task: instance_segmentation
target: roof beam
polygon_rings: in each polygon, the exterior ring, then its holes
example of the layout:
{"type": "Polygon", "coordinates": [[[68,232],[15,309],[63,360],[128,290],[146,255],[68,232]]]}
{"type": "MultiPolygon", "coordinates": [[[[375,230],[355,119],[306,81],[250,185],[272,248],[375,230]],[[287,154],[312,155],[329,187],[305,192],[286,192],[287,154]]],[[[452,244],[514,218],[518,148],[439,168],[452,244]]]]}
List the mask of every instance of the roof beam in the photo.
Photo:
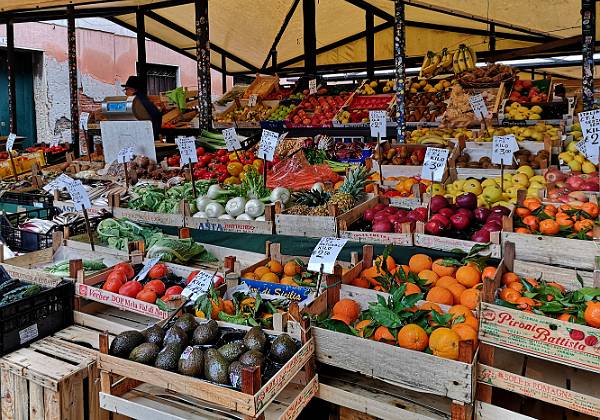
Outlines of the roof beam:
{"type": "Polygon", "coordinates": [[[574,45],[579,45],[581,42],[581,35],[556,40],[533,46],[493,55],[489,59],[493,61],[509,60],[550,51],[574,45]]]}
{"type": "Polygon", "coordinates": [[[282,24],[272,44],[272,45],[267,54],[267,56],[261,67],[261,71],[265,70],[269,60],[271,57],[273,52],[276,48],[284,33],[295,12],[300,0],[294,0],[292,4],[290,9],[286,15],[282,24]]]}

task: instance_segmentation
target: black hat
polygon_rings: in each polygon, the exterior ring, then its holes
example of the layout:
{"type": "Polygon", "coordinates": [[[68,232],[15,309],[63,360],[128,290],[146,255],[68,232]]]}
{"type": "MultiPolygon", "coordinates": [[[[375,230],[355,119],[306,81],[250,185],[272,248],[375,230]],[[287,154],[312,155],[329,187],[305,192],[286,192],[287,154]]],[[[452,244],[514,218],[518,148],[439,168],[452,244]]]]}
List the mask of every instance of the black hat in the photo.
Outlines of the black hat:
{"type": "Polygon", "coordinates": [[[123,88],[133,88],[137,90],[141,90],[142,88],[142,83],[141,79],[137,76],[129,76],[125,84],[122,85],[123,88]]]}

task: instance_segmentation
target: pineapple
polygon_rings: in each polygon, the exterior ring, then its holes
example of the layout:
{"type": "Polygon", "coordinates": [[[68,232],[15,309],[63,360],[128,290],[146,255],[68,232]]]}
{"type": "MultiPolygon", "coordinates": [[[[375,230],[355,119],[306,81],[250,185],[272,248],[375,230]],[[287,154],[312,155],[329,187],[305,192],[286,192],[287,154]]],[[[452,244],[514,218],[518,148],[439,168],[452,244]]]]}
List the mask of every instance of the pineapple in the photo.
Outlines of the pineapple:
{"type": "Polygon", "coordinates": [[[331,196],[329,193],[321,191],[315,190],[307,190],[309,191],[304,191],[293,194],[293,198],[295,203],[299,205],[305,205],[311,207],[317,207],[326,204],[330,200],[331,196]]]}
{"type": "Polygon", "coordinates": [[[344,212],[349,210],[355,206],[360,200],[364,193],[364,189],[367,183],[370,174],[364,166],[359,166],[351,170],[350,170],[344,182],[339,189],[331,198],[330,203],[336,204],[341,211],[344,212]]]}

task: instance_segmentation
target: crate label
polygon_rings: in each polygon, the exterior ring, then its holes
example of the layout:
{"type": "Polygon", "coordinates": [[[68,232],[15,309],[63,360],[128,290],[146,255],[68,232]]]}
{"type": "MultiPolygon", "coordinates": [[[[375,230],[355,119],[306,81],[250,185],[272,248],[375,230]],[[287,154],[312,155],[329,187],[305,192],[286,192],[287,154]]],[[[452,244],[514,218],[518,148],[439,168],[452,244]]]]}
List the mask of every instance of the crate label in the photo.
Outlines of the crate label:
{"type": "Polygon", "coordinates": [[[200,230],[213,231],[224,231],[224,227],[222,224],[212,223],[200,223],[198,226],[199,231],[200,230]]]}
{"type": "Polygon", "coordinates": [[[233,128],[228,128],[223,130],[222,132],[226,146],[227,150],[231,152],[241,149],[241,144],[237,134],[236,129],[232,127],[233,128]]]}
{"type": "Polygon", "coordinates": [[[407,209],[415,209],[422,206],[421,200],[417,198],[403,197],[389,197],[390,206],[402,208],[407,209]]]}
{"type": "Polygon", "coordinates": [[[444,149],[431,147],[427,147],[421,172],[421,178],[423,179],[432,180],[436,182],[441,182],[443,177],[448,158],[449,153],[448,149],[444,149]]]}
{"type": "Polygon", "coordinates": [[[295,301],[303,301],[308,298],[313,289],[303,286],[296,286],[264,282],[256,280],[246,279],[242,277],[241,282],[249,286],[251,295],[257,293],[263,294],[267,294],[275,296],[280,296],[295,301]]]}
{"type": "Polygon", "coordinates": [[[298,418],[298,417],[304,408],[313,397],[317,395],[319,388],[318,377],[315,375],[311,381],[305,387],[300,393],[291,403],[283,414],[279,418],[279,420],[292,420],[298,418]]]}
{"type": "Polygon", "coordinates": [[[386,137],[387,112],[384,110],[373,110],[369,112],[369,116],[370,136],[377,138],[382,138],[386,137]]]}
{"type": "Polygon", "coordinates": [[[482,313],[479,337],[482,342],[503,347],[514,351],[518,351],[547,360],[600,373],[600,330],[580,325],[568,323],[547,317],[481,302],[482,313]]]}
{"type": "Polygon", "coordinates": [[[160,261],[161,257],[160,255],[159,257],[153,258],[146,262],[142,269],[135,278],[139,281],[144,280],[147,275],[154,266],[160,261]]]}
{"type": "Polygon", "coordinates": [[[169,226],[176,226],[180,227],[184,225],[183,215],[179,214],[173,214],[159,213],[144,211],[121,208],[114,208],[113,213],[114,217],[126,218],[136,222],[155,224],[161,224],[169,226]]]}
{"type": "Polygon", "coordinates": [[[511,135],[501,136],[493,136],[492,155],[491,159],[493,164],[498,164],[511,165],[513,160],[513,154],[520,149],[519,148],[515,137],[512,133],[511,135]]]}
{"type": "Polygon", "coordinates": [[[348,240],[344,238],[322,237],[319,242],[312,252],[309,261],[307,269],[314,272],[320,272],[322,267],[322,273],[333,274],[337,257],[348,240]]]}
{"type": "Polygon", "coordinates": [[[412,234],[395,233],[375,232],[347,231],[340,232],[340,237],[363,243],[369,243],[386,245],[387,244],[410,246],[412,245],[412,234]]]}
{"type": "Polygon", "coordinates": [[[180,162],[182,166],[189,163],[194,163],[198,162],[198,159],[196,151],[195,140],[193,137],[177,137],[176,141],[181,157],[180,162]]]}
{"type": "Polygon", "coordinates": [[[485,119],[489,118],[489,113],[482,94],[477,94],[469,97],[469,102],[474,113],[477,119],[485,119]]]}
{"type": "Polygon", "coordinates": [[[480,364],[478,364],[477,375],[477,382],[503,389],[553,404],[596,417],[600,417],[600,399],[546,383],[510,372],[480,364]]]}
{"type": "Polygon", "coordinates": [[[120,309],[154,317],[160,319],[166,319],[170,313],[160,310],[157,305],[141,301],[136,299],[106,291],[95,287],[79,283],[76,289],[78,296],[116,307],[120,309]]]}
{"type": "Polygon", "coordinates": [[[38,329],[37,323],[19,331],[20,344],[24,344],[37,338],[39,334],[38,329]]]}
{"type": "Polygon", "coordinates": [[[181,294],[189,299],[193,301],[197,300],[200,296],[207,293],[213,283],[213,279],[215,278],[215,274],[204,271],[199,271],[197,275],[189,282],[183,290],[181,294]]]}
{"type": "Polygon", "coordinates": [[[130,146],[120,149],[117,155],[117,163],[126,163],[132,160],[134,156],[134,146],[130,146]]]}
{"type": "Polygon", "coordinates": [[[280,139],[280,135],[276,132],[269,130],[262,129],[262,132],[258,150],[257,155],[258,158],[267,160],[268,161],[273,161],[274,157],[275,150],[280,139]]]}

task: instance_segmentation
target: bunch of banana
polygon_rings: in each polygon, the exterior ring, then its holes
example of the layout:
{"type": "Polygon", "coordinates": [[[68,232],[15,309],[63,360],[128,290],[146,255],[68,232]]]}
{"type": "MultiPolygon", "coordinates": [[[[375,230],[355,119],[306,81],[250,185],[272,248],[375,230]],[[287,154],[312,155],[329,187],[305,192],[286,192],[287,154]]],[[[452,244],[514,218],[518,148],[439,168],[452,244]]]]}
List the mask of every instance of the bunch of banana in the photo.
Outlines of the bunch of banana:
{"type": "Polygon", "coordinates": [[[476,55],[475,51],[471,48],[463,44],[462,43],[452,56],[452,68],[455,74],[461,73],[465,71],[474,69],[477,61],[476,55]]]}
{"type": "Polygon", "coordinates": [[[414,143],[419,144],[435,145],[446,146],[448,145],[448,141],[440,136],[439,135],[431,134],[427,134],[425,135],[420,137],[416,139],[415,139],[414,143]]]}
{"type": "Polygon", "coordinates": [[[449,53],[447,48],[443,48],[441,54],[441,62],[439,67],[441,68],[443,72],[452,71],[453,67],[453,55],[449,53]]]}
{"type": "Polygon", "coordinates": [[[436,72],[440,66],[442,60],[442,56],[432,51],[428,51],[425,57],[420,71],[419,78],[428,78],[434,76],[436,72]]]}

